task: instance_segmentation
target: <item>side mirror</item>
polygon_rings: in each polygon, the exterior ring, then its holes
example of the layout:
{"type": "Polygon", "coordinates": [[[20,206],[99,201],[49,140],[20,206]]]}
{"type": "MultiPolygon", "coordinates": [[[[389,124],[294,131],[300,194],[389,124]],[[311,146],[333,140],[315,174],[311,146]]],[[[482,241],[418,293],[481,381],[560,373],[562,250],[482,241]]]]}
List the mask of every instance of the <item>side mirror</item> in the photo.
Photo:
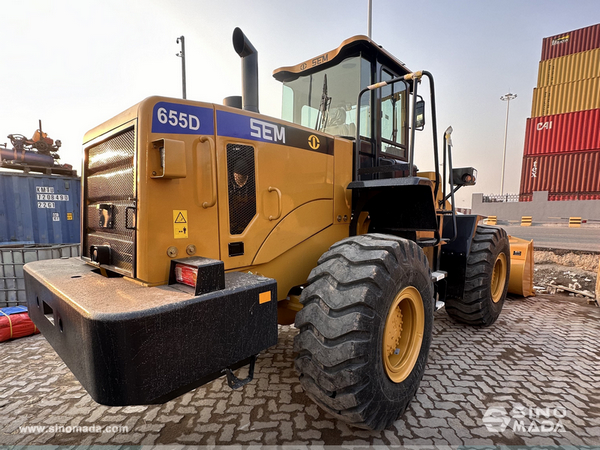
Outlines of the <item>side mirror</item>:
{"type": "Polygon", "coordinates": [[[414,111],[415,117],[415,129],[419,131],[423,131],[425,124],[425,102],[422,100],[420,100],[416,102],[414,111]]]}

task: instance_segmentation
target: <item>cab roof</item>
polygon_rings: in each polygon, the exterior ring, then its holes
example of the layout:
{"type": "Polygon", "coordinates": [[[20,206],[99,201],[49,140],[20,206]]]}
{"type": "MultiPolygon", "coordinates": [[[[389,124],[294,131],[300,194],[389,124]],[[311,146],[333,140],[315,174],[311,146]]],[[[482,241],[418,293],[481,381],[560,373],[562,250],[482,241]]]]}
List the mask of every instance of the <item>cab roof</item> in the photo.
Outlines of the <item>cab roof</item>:
{"type": "Polygon", "coordinates": [[[376,60],[396,72],[400,76],[411,72],[403,63],[382,47],[378,45],[365,35],[358,35],[344,40],[339,47],[335,49],[303,62],[294,66],[282,67],[274,70],[273,74],[274,78],[281,82],[292,81],[303,75],[308,75],[321,70],[325,68],[337,65],[341,61],[349,57],[356,56],[361,54],[371,61],[376,60]]]}

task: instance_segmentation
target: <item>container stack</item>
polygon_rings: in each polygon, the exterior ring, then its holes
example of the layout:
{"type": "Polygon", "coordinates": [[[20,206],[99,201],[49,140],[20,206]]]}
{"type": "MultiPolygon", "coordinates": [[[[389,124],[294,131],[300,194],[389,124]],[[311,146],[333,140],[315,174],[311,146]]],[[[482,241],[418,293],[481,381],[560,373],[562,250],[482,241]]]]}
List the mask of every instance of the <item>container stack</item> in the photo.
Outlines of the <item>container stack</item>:
{"type": "Polygon", "coordinates": [[[591,26],[543,39],[541,60],[539,64],[537,86],[534,90],[531,117],[527,121],[520,191],[520,201],[530,201],[534,191],[548,191],[550,200],[575,200],[600,199],[600,24],[591,26]]]}
{"type": "Polygon", "coordinates": [[[26,263],[39,260],[79,256],[81,184],[79,178],[72,176],[45,175],[10,171],[2,171],[0,175],[0,308],[24,305],[26,301],[23,267],[26,263]]]}

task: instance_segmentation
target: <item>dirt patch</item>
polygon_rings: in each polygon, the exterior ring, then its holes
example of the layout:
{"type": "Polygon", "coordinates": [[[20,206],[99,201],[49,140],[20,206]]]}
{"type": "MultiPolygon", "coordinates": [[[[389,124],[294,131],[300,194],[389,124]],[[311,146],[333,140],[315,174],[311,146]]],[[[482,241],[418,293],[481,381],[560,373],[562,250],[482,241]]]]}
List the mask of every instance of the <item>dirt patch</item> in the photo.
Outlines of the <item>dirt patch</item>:
{"type": "Polygon", "coordinates": [[[534,251],[534,286],[546,289],[540,292],[552,292],[554,286],[560,285],[581,291],[586,291],[593,295],[595,290],[598,267],[600,260],[600,255],[594,253],[578,252],[572,252],[561,250],[553,251],[534,251]]]}
{"type": "Polygon", "coordinates": [[[573,267],[592,272],[597,273],[598,267],[600,260],[600,255],[596,253],[574,252],[562,250],[544,251],[535,250],[534,253],[534,260],[535,264],[556,264],[568,267],[573,267]]]}

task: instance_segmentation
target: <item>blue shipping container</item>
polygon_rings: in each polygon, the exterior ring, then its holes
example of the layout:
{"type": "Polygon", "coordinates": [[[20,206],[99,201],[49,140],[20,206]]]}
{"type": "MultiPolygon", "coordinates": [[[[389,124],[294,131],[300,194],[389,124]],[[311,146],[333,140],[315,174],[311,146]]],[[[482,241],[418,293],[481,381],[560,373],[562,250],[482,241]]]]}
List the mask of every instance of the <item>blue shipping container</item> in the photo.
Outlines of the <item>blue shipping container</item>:
{"type": "Polygon", "coordinates": [[[41,244],[71,244],[80,242],[80,215],[81,189],[80,178],[59,176],[5,172],[0,172],[0,245],[41,244]]]}

